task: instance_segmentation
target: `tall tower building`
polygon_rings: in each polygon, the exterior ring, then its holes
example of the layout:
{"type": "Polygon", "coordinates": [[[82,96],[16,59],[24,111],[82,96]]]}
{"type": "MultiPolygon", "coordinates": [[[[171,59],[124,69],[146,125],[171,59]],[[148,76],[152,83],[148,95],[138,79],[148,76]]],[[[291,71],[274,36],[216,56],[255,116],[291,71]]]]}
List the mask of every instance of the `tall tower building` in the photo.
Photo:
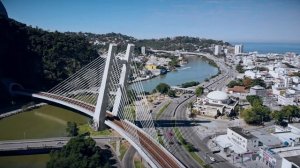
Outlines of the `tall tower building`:
{"type": "Polygon", "coordinates": [[[233,53],[237,54],[235,55],[243,53],[243,45],[235,45],[235,51],[234,49],[235,52],[233,53]]]}
{"type": "Polygon", "coordinates": [[[146,48],[147,47],[143,46],[142,45],[141,50],[142,55],[146,55],[146,48]]]}
{"type": "Polygon", "coordinates": [[[215,45],[214,48],[214,55],[219,55],[221,52],[221,46],[219,45],[215,45]]]}

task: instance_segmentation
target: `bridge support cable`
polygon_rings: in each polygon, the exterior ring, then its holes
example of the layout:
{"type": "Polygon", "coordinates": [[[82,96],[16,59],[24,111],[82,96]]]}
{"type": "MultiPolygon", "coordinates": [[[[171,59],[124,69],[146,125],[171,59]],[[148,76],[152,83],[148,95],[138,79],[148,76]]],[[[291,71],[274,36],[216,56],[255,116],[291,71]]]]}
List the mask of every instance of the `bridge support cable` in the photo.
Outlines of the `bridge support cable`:
{"type": "MultiPolygon", "coordinates": [[[[124,124],[124,126],[125,130],[129,132],[130,134],[137,144],[139,144],[138,137],[135,131],[136,130],[131,129],[126,122],[123,122],[123,120],[129,121],[130,122],[134,122],[134,120],[133,116],[129,110],[130,110],[128,107],[129,102],[125,100],[127,100],[127,96],[126,91],[125,91],[119,86],[120,78],[119,78],[121,71],[119,62],[116,57],[113,61],[112,68],[112,74],[110,77],[110,93],[115,93],[115,95],[110,95],[110,99],[112,99],[113,96],[115,100],[117,95],[116,92],[117,91],[119,87],[119,92],[120,90],[122,98],[119,105],[121,107],[118,107],[119,111],[118,110],[117,115],[121,120],[122,124],[124,124]]],[[[114,104],[114,102],[111,103],[114,104]]],[[[112,107],[115,108],[117,107],[112,107]]]]}
{"type": "MultiPolygon", "coordinates": [[[[135,88],[137,91],[138,97],[143,101],[135,101],[140,104],[138,104],[142,109],[142,115],[137,115],[138,118],[136,119],[142,121],[141,125],[142,124],[146,125],[143,129],[156,140],[157,140],[157,135],[155,127],[152,116],[148,102],[145,94],[143,86],[141,82],[142,81],[139,81],[132,84],[133,88],[135,88]]],[[[138,70],[135,62],[133,62],[133,72],[139,76],[141,75],[138,70]]]]}
{"type": "MultiPolygon", "coordinates": [[[[118,110],[118,111],[114,113],[121,119],[123,119],[121,121],[125,128],[125,130],[129,132],[133,139],[139,145],[139,141],[138,136],[135,129],[132,129],[128,124],[128,122],[135,124],[134,123],[135,120],[134,115],[132,112],[132,102],[129,101],[127,91],[123,86],[125,86],[119,83],[123,83],[122,82],[121,74],[124,66],[123,66],[117,58],[115,58],[113,66],[113,74],[111,77],[113,82],[111,83],[114,88],[115,92],[116,90],[116,95],[114,96],[121,96],[114,99],[119,99],[120,101],[117,105],[115,101],[113,109],[118,110]],[[129,121],[127,122],[124,121],[129,121]]],[[[125,81],[124,77],[123,81],[125,81]]]]}
{"type": "Polygon", "coordinates": [[[93,61],[68,78],[53,88],[48,91],[50,93],[70,98],[82,101],[92,105],[96,104],[95,98],[96,99],[98,95],[97,91],[100,86],[100,83],[102,76],[104,68],[104,64],[105,60],[101,57],[98,57],[93,61]]]}
{"type": "Polygon", "coordinates": [[[116,92],[116,97],[113,108],[113,115],[117,116],[118,110],[119,112],[120,105],[122,98],[122,94],[121,89],[127,88],[127,84],[129,73],[132,54],[132,53],[134,49],[134,45],[132,44],[128,44],[125,56],[123,60],[121,66],[122,64],[120,75],[118,86],[119,86],[116,92]]]}

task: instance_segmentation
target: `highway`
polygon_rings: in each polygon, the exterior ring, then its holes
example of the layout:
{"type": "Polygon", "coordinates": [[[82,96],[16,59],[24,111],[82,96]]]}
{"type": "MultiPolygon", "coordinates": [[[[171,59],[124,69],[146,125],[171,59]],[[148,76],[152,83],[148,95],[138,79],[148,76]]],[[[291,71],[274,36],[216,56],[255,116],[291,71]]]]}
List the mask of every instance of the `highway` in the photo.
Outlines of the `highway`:
{"type": "MultiPolygon", "coordinates": [[[[198,163],[192,159],[192,158],[182,145],[179,144],[176,138],[173,130],[174,126],[174,114],[175,110],[179,103],[185,100],[184,96],[181,97],[172,99],[172,102],[161,115],[159,119],[156,122],[157,126],[160,131],[160,134],[161,132],[164,143],[164,147],[169,151],[187,167],[191,168],[195,168],[199,167],[198,163]]],[[[156,110],[159,111],[159,109],[156,110]]]]}
{"type": "MultiPolygon", "coordinates": [[[[176,125],[180,130],[184,138],[188,142],[192,143],[197,150],[197,154],[207,163],[216,168],[235,167],[223,158],[217,155],[213,154],[208,148],[206,143],[209,137],[206,137],[204,141],[200,136],[199,138],[199,133],[197,133],[197,129],[193,126],[194,122],[198,124],[206,121],[191,121],[187,116],[186,111],[187,105],[190,101],[194,101],[197,96],[189,94],[184,94],[178,98],[174,98],[171,103],[161,116],[161,117],[158,121],[160,124],[159,128],[164,138],[166,148],[188,167],[199,167],[198,163],[194,160],[184,148],[183,146],[179,145],[175,137],[175,134],[173,130],[173,126],[168,127],[164,127],[163,121],[169,121],[176,120],[176,125]],[[213,157],[217,160],[213,163],[208,157],[213,157]],[[174,136],[170,136],[171,133],[174,136]]],[[[209,80],[208,82],[204,82],[199,85],[209,90],[222,90],[226,85],[229,81],[235,78],[236,74],[235,70],[228,68],[225,64],[223,60],[214,58],[213,59],[217,64],[220,68],[221,74],[214,78],[209,80]]],[[[160,109],[156,109],[153,111],[157,111],[160,109]]],[[[212,59],[212,57],[209,58],[212,59]]]]}
{"type": "MultiPolygon", "coordinates": [[[[61,148],[69,141],[71,137],[55,137],[57,138],[53,138],[33,139],[13,140],[0,141],[0,151],[12,151],[21,150],[38,149],[57,148],[61,148]]],[[[95,141],[97,143],[107,143],[110,141],[120,140],[120,137],[92,137],[95,141]]]]}

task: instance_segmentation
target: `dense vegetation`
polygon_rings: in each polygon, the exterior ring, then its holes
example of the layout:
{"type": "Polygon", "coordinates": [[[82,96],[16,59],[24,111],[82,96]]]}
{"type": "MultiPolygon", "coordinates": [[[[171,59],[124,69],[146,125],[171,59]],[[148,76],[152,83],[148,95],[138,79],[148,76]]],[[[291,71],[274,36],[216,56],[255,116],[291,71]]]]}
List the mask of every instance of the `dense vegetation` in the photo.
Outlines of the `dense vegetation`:
{"type": "Polygon", "coordinates": [[[195,89],[195,93],[197,97],[201,96],[203,94],[204,90],[204,88],[200,86],[201,87],[198,87],[195,89]]]}
{"type": "Polygon", "coordinates": [[[156,86],[156,90],[161,93],[164,94],[168,93],[169,89],[170,91],[170,86],[168,84],[164,83],[161,83],[156,86]]]}
{"type": "Polygon", "coordinates": [[[244,70],[242,65],[240,64],[239,63],[236,67],[236,70],[240,73],[244,73],[244,70]]]}
{"type": "Polygon", "coordinates": [[[77,123],[75,122],[67,122],[67,126],[66,131],[68,134],[68,136],[77,136],[78,134],[79,128],[78,130],[77,123]]]}
{"type": "Polygon", "coordinates": [[[96,44],[97,49],[99,49],[103,52],[108,49],[107,48],[109,43],[112,42],[116,43],[120,46],[120,50],[125,50],[127,43],[133,43],[136,45],[135,52],[138,54],[142,53],[141,52],[141,47],[144,46],[147,48],[150,48],[160,50],[170,50],[174,51],[175,50],[196,51],[200,51],[212,53],[212,51],[208,49],[212,44],[226,45],[230,45],[229,43],[221,41],[194,37],[183,36],[179,36],[172,38],[166,37],[168,38],[150,39],[143,39],[139,40],[132,37],[116,33],[100,34],[84,33],[86,37],[87,37],[96,44]]]}
{"type": "MultiPolygon", "coordinates": [[[[21,84],[26,88],[37,90],[40,89],[48,89],[65,79],[86,64],[98,56],[96,51],[85,36],[75,33],[48,32],[38,28],[33,28],[13,20],[12,19],[0,18],[0,79],[10,79],[21,84]]],[[[0,89],[1,93],[0,95],[0,99],[2,103],[6,101],[9,96],[5,94],[2,91],[3,85],[0,89]]]]}
{"type": "Polygon", "coordinates": [[[249,89],[251,87],[258,85],[264,87],[266,87],[266,82],[265,84],[264,80],[260,79],[261,78],[252,79],[248,77],[244,77],[244,79],[240,79],[231,81],[226,85],[230,88],[233,88],[235,86],[243,86],[247,89],[249,89]]]}
{"type": "Polygon", "coordinates": [[[91,138],[90,137],[86,138],[82,136],[78,136],[73,138],[60,150],[56,151],[52,151],[50,154],[50,159],[48,163],[47,164],[47,168],[91,168],[112,167],[110,166],[112,163],[114,161],[109,159],[113,156],[112,155],[111,151],[102,149],[100,147],[96,146],[96,142],[91,138]]]}
{"type": "Polygon", "coordinates": [[[252,107],[250,108],[245,109],[241,111],[241,115],[244,119],[246,123],[251,124],[263,124],[263,122],[272,120],[271,119],[271,110],[267,107],[263,105],[261,100],[259,98],[255,97],[247,97],[247,101],[248,99],[252,101],[251,103],[252,107]]]}
{"type": "Polygon", "coordinates": [[[180,50],[193,51],[200,50],[204,51],[213,44],[228,45],[230,44],[225,42],[209,39],[203,39],[194,37],[182,36],[177,36],[179,37],[170,38],[150,39],[151,40],[147,39],[137,41],[137,44],[140,46],[145,46],[153,48],[153,49],[170,50],[174,51],[175,50],[180,50]]]}
{"type": "Polygon", "coordinates": [[[255,95],[248,95],[247,97],[246,95],[246,100],[251,104],[249,105],[254,106],[255,102],[257,103],[258,102],[261,106],[263,103],[263,102],[261,98],[259,96],[255,95]]]}
{"type": "Polygon", "coordinates": [[[96,51],[88,41],[88,40],[85,36],[75,33],[48,32],[38,28],[33,28],[13,20],[0,18],[0,72],[0,78],[10,78],[30,88],[38,88],[42,86],[46,89],[60,82],[89,62],[98,56],[96,51]]]}
{"type": "Polygon", "coordinates": [[[186,82],[182,84],[181,85],[182,88],[185,88],[199,85],[199,82],[195,81],[190,81],[192,82],[186,82]]]}
{"type": "Polygon", "coordinates": [[[275,111],[272,113],[272,117],[275,119],[277,124],[284,126],[286,126],[287,122],[283,120],[286,119],[288,123],[289,122],[293,122],[293,118],[299,118],[300,116],[300,111],[299,107],[292,105],[287,105],[289,106],[285,106],[279,111],[275,111]]]}

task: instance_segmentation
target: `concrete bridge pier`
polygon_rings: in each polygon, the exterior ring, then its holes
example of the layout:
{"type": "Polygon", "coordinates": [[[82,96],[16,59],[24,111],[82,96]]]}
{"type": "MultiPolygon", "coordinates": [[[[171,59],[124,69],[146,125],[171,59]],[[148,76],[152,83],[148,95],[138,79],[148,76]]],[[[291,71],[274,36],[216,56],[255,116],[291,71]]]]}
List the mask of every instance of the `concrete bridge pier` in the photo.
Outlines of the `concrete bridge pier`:
{"type": "MultiPolygon", "coordinates": [[[[110,78],[112,74],[112,67],[113,59],[115,59],[116,45],[117,44],[110,44],[108,54],[106,61],[102,79],[100,89],[99,87],[99,92],[96,105],[95,112],[93,116],[94,125],[94,129],[97,130],[102,130],[106,128],[105,124],[104,124],[106,113],[106,109],[108,105],[109,90],[110,82],[111,82],[110,78]]],[[[130,63],[134,46],[133,44],[128,44],[125,56],[122,60],[118,60],[122,63],[122,68],[119,81],[118,88],[116,92],[116,96],[112,112],[114,116],[118,116],[118,112],[122,111],[122,107],[121,102],[124,101],[124,95],[121,93],[126,93],[127,91],[127,85],[128,77],[130,69],[130,63]]]]}
{"type": "Polygon", "coordinates": [[[108,55],[107,56],[104,70],[98,96],[95,111],[93,117],[93,126],[95,130],[104,130],[106,127],[104,123],[106,115],[106,109],[108,105],[109,89],[109,85],[110,81],[109,77],[111,76],[112,72],[112,67],[113,59],[115,58],[115,54],[117,45],[115,44],[110,44],[109,47],[108,55]]]}

